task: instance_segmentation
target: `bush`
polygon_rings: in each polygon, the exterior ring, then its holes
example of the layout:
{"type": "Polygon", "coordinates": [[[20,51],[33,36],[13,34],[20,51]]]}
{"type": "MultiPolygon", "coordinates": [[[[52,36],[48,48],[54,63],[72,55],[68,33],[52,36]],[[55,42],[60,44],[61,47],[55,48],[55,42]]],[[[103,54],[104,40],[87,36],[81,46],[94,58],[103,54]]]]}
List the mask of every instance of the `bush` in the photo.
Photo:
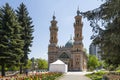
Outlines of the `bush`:
{"type": "Polygon", "coordinates": [[[115,71],[119,73],[120,73],[120,70],[115,71]]]}
{"type": "Polygon", "coordinates": [[[116,69],[116,71],[120,70],[120,64],[116,69]]]}

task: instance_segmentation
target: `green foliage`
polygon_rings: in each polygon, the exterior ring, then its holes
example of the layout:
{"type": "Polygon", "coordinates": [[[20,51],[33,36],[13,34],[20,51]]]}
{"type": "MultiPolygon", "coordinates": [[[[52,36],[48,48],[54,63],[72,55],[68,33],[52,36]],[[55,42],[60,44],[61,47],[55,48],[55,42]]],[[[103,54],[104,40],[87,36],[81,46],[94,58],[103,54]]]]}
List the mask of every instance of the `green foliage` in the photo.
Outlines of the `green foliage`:
{"type": "Polygon", "coordinates": [[[5,67],[9,69],[7,70],[17,70],[18,68],[19,63],[20,65],[21,70],[22,68],[22,64],[26,65],[27,68],[29,68],[31,63],[29,61],[29,63],[27,66],[28,55],[30,51],[30,46],[32,46],[33,35],[32,37],[33,29],[32,20],[28,14],[29,14],[25,5],[22,3],[18,9],[17,11],[16,9],[17,15],[17,17],[14,10],[10,7],[8,3],[6,3],[6,5],[1,8],[0,9],[0,62],[3,62],[1,63],[0,64],[2,66],[1,71],[2,69],[2,74],[4,77],[5,73],[4,71],[5,67]],[[9,68],[7,67],[10,66],[9,68]]]}
{"type": "Polygon", "coordinates": [[[30,17],[26,7],[22,2],[16,11],[18,19],[19,22],[22,27],[21,35],[22,34],[21,36],[23,41],[24,39],[24,47],[23,45],[24,56],[21,58],[20,63],[21,63],[20,68],[20,73],[22,73],[22,68],[23,64],[26,65],[27,63],[28,58],[28,54],[31,52],[30,48],[32,45],[33,36],[32,35],[33,31],[32,18],[30,17]]]}
{"type": "Polygon", "coordinates": [[[19,62],[24,63],[24,65],[27,63],[28,55],[30,51],[30,48],[32,45],[33,36],[32,35],[33,31],[32,18],[30,17],[26,7],[22,2],[16,11],[18,19],[19,22],[22,27],[22,32],[21,30],[22,35],[21,36],[24,41],[24,48],[23,46],[24,55],[21,60],[21,61],[19,62]]]}
{"type": "Polygon", "coordinates": [[[120,72],[120,65],[116,68],[116,72],[120,72]]]}
{"type": "Polygon", "coordinates": [[[32,62],[29,58],[27,62],[27,64],[23,67],[29,69],[31,68],[32,62]]]}
{"type": "Polygon", "coordinates": [[[107,73],[103,71],[100,71],[95,73],[89,74],[85,75],[93,80],[102,80],[103,75],[107,73]]]}
{"type": "Polygon", "coordinates": [[[14,65],[11,66],[6,68],[8,68],[8,71],[18,71],[19,69],[19,67],[14,65]]]}
{"type": "Polygon", "coordinates": [[[116,72],[120,73],[120,69],[116,71],[116,72]]]}
{"type": "Polygon", "coordinates": [[[87,62],[88,68],[89,70],[93,70],[100,66],[100,63],[98,59],[95,55],[89,55],[88,60],[88,64],[87,62]]]}
{"type": "Polygon", "coordinates": [[[0,41],[1,45],[0,43],[1,52],[0,50],[1,53],[0,58],[0,62],[8,62],[13,63],[15,64],[18,59],[18,62],[23,55],[22,53],[24,52],[22,51],[23,45],[23,40],[21,40],[21,35],[20,33],[21,27],[18,22],[15,13],[9,5],[10,4],[5,3],[7,4],[1,8],[0,11],[2,13],[0,19],[1,17],[1,28],[0,41]]]}
{"type": "Polygon", "coordinates": [[[18,20],[20,24],[22,27],[22,38],[24,41],[24,48],[23,46],[24,55],[21,60],[22,63],[26,64],[28,57],[28,55],[30,51],[30,46],[32,46],[31,42],[32,43],[33,36],[32,35],[33,31],[33,27],[31,19],[29,15],[27,14],[29,14],[26,7],[22,2],[18,8],[18,10],[16,10],[18,18],[18,20]]]}
{"type": "Polygon", "coordinates": [[[85,16],[83,17],[88,17],[86,18],[90,21],[90,25],[93,29],[93,33],[94,32],[92,37],[90,37],[94,40],[95,44],[97,44],[101,45],[101,50],[105,53],[103,54],[102,55],[102,59],[106,60],[104,61],[106,62],[110,65],[111,64],[116,67],[120,64],[120,8],[119,10],[120,4],[120,0],[105,0],[105,1],[100,7],[93,10],[82,13],[85,16]]]}
{"type": "Polygon", "coordinates": [[[0,7],[0,62],[3,62],[1,63],[0,64],[2,67],[2,75],[3,77],[5,75],[5,71],[4,71],[6,64],[9,65],[19,64],[19,62],[21,58],[22,56],[23,58],[23,40],[21,38],[21,33],[22,27],[20,26],[16,15],[12,8],[10,7],[8,3],[6,3],[5,6],[4,5],[1,9],[0,7]]]}
{"type": "Polygon", "coordinates": [[[38,63],[38,68],[41,69],[47,69],[48,67],[48,62],[44,59],[40,59],[42,58],[36,60],[38,63]]]}

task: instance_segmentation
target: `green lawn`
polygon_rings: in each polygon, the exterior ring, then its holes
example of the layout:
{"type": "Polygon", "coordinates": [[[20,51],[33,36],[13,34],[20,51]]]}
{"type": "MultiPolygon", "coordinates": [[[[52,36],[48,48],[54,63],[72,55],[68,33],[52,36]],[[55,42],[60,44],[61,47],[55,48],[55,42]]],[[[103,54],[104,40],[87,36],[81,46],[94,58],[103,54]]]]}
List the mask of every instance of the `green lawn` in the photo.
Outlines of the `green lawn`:
{"type": "Polygon", "coordinates": [[[101,80],[104,74],[108,73],[107,72],[101,71],[97,72],[90,74],[85,75],[93,80],[101,80]]]}

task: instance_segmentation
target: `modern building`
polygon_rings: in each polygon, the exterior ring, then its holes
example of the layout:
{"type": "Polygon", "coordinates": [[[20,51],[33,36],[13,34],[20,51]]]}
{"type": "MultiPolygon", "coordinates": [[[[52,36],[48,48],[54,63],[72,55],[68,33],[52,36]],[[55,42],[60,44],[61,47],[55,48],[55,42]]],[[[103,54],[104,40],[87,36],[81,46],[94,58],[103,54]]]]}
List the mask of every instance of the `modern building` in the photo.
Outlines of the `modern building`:
{"type": "Polygon", "coordinates": [[[100,60],[101,60],[101,50],[99,45],[97,45],[92,42],[89,47],[89,54],[94,55],[100,60]]]}
{"type": "Polygon", "coordinates": [[[81,17],[80,12],[81,11],[77,10],[77,15],[75,16],[74,29],[74,40],[70,39],[65,45],[66,46],[61,47],[57,45],[58,39],[57,34],[58,36],[58,32],[57,21],[54,19],[56,18],[54,14],[53,19],[51,22],[50,31],[50,41],[49,39],[50,44],[48,46],[48,64],[49,64],[59,59],[61,60],[68,65],[68,70],[73,71],[85,71],[87,68],[87,57],[84,51],[83,50],[83,46],[82,39],[83,41],[82,30],[83,26],[82,19],[82,15],[81,17]]]}

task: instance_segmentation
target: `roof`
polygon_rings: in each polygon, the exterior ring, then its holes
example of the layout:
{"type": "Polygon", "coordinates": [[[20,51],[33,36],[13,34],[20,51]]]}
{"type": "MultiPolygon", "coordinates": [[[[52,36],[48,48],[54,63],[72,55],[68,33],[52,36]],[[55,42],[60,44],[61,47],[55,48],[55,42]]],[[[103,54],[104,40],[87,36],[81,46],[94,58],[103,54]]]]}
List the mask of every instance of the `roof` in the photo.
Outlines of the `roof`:
{"type": "Polygon", "coordinates": [[[73,40],[71,38],[65,45],[66,48],[70,48],[73,47],[73,40]]]}
{"type": "Polygon", "coordinates": [[[59,60],[56,61],[50,64],[65,64],[63,61],[59,60]]]}

